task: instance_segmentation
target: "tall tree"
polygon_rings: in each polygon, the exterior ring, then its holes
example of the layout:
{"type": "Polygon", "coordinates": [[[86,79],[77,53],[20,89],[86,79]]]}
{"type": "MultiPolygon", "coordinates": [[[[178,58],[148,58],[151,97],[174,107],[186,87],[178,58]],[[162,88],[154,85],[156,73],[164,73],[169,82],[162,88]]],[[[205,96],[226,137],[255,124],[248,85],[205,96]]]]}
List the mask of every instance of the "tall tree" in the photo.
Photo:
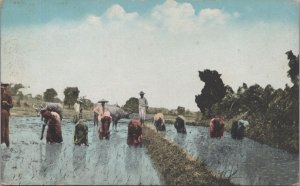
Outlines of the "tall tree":
{"type": "Polygon", "coordinates": [[[225,90],[224,84],[221,78],[220,79],[221,74],[214,70],[212,71],[207,69],[203,71],[199,71],[199,76],[201,81],[205,83],[204,87],[201,91],[201,94],[195,96],[195,101],[203,114],[207,114],[210,115],[211,113],[211,109],[212,105],[222,100],[226,93],[226,88],[225,90]]]}
{"type": "Polygon", "coordinates": [[[290,77],[292,82],[294,85],[298,85],[299,79],[299,54],[298,57],[295,56],[291,50],[287,52],[286,52],[288,60],[289,58],[289,62],[288,64],[290,68],[287,73],[288,73],[288,77],[290,77]]]}
{"type": "Polygon", "coordinates": [[[10,87],[11,93],[14,97],[15,94],[16,96],[17,94],[19,90],[19,89],[24,88],[24,85],[19,83],[20,84],[15,84],[14,86],[10,87]]]}
{"type": "Polygon", "coordinates": [[[126,101],[125,105],[123,107],[124,110],[128,112],[138,113],[139,111],[138,112],[138,107],[139,103],[138,102],[138,98],[132,97],[130,99],[126,101]]]}
{"type": "Polygon", "coordinates": [[[83,109],[90,109],[94,106],[93,102],[89,99],[88,99],[84,96],[79,98],[82,102],[82,105],[83,109]]]}
{"type": "Polygon", "coordinates": [[[77,100],[79,95],[80,90],[79,92],[79,89],[76,87],[67,87],[66,89],[65,87],[64,93],[65,97],[64,99],[64,103],[66,106],[67,104],[69,108],[70,108],[72,104],[72,107],[77,100]]]}
{"type": "Polygon", "coordinates": [[[242,105],[246,106],[247,110],[249,110],[252,112],[258,112],[263,111],[264,107],[264,103],[265,103],[263,98],[264,94],[264,89],[257,84],[255,84],[251,86],[243,93],[243,96],[244,97],[240,98],[241,104],[242,105]]]}
{"type": "Polygon", "coordinates": [[[177,113],[180,115],[184,115],[185,111],[185,107],[179,106],[177,108],[177,113]]]}
{"type": "Polygon", "coordinates": [[[24,95],[22,92],[23,91],[19,91],[18,90],[17,95],[21,101],[22,99],[23,101],[24,95]]]}
{"type": "Polygon", "coordinates": [[[264,89],[263,97],[264,103],[264,111],[267,111],[269,107],[270,103],[271,102],[273,98],[273,94],[275,90],[269,83],[264,89]]]}
{"type": "Polygon", "coordinates": [[[51,88],[47,89],[46,90],[43,94],[44,100],[45,101],[50,102],[54,102],[56,95],[57,97],[57,91],[56,93],[55,89],[51,88]]]}

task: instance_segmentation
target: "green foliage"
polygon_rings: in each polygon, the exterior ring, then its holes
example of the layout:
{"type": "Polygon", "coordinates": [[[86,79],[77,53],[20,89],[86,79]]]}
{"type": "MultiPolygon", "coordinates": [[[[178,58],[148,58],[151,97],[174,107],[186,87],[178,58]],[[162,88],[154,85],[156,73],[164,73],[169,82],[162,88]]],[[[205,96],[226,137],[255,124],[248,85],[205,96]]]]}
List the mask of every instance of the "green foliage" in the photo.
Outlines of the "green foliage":
{"type": "Polygon", "coordinates": [[[19,107],[21,106],[21,103],[19,98],[16,103],[16,106],[19,107]]]}
{"type": "Polygon", "coordinates": [[[10,87],[11,92],[12,96],[17,95],[17,94],[19,90],[19,89],[24,88],[24,85],[23,85],[19,83],[20,84],[16,84],[12,87],[10,87]]]}
{"type": "Polygon", "coordinates": [[[39,94],[34,97],[34,99],[36,99],[38,101],[42,101],[43,100],[43,96],[39,94]]]}
{"type": "Polygon", "coordinates": [[[22,99],[23,101],[24,96],[22,92],[23,91],[19,91],[18,90],[17,95],[21,101],[22,99]]]}
{"type": "Polygon", "coordinates": [[[132,97],[130,99],[126,101],[125,105],[123,107],[124,110],[128,112],[138,113],[139,112],[138,107],[139,103],[138,102],[138,98],[132,97]]]}
{"type": "Polygon", "coordinates": [[[177,110],[176,109],[172,109],[168,111],[167,114],[170,115],[177,116],[177,110]]]}
{"type": "Polygon", "coordinates": [[[178,106],[177,109],[177,113],[180,115],[184,115],[185,113],[185,107],[178,106]]]}
{"type": "Polygon", "coordinates": [[[199,71],[199,76],[201,81],[205,83],[204,87],[201,91],[201,94],[195,96],[195,101],[203,114],[210,115],[211,113],[211,108],[213,104],[220,102],[225,95],[226,94],[224,84],[221,78],[220,79],[221,74],[219,74],[216,70],[212,71],[207,69],[203,71],[199,71]]]}
{"type": "Polygon", "coordinates": [[[24,97],[26,100],[31,99],[32,99],[32,94],[26,94],[24,97]]]}
{"type": "Polygon", "coordinates": [[[93,108],[94,105],[92,101],[91,100],[84,97],[80,98],[80,100],[84,103],[82,105],[83,109],[89,110],[89,109],[93,108]]]}
{"type": "Polygon", "coordinates": [[[72,107],[77,100],[79,95],[80,90],[79,92],[79,89],[76,87],[67,87],[66,89],[65,87],[64,93],[65,97],[64,99],[64,103],[66,106],[67,104],[70,109],[71,107],[71,105],[72,107]]]}
{"type": "Polygon", "coordinates": [[[263,88],[256,84],[249,87],[245,83],[240,87],[238,89],[236,94],[226,86],[226,94],[223,99],[212,106],[212,112],[215,114],[222,115],[229,119],[238,116],[243,115],[244,119],[248,119],[250,123],[248,135],[252,138],[267,144],[275,144],[294,152],[298,152],[299,148],[298,136],[299,128],[299,87],[298,83],[299,69],[294,65],[299,63],[294,60],[299,60],[291,52],[287,55],[290,60],[289,65],[291,69],[288,71],[288,75],[294,84],[291,88],[286,84],[285,89],[274,89],[270,84],[263,88]]]}
{"type": "Polygon", "coordinates": [[[56,96],[53,100],[53,102],[58,103],[62,103],[62,101],[57,97],[56,96]]]}
{"type": "Polygon", "coordinates": [[[290,77],[292,82],[295,86],[296,83],[298,86],[299,78],[299,54],[298,57],[295,56],[291,50],[287,52],[286,53],[289,60],[289,63],[288,64],[290,68],[287,73],[288,73],[288,77],[290,77]]]}
{"type": "Polygon", "coordinates": [[[44,100],[45,101],[50,102],[54,102],[56,95],[57,97],[57,91],[56,93],[55,89],[51,88],[47,89],[46,90],[43,94],[44,100]]]}
{"type": "Polygon", "coordinates": [[[165,108],[160,107],[160,108],[153,107],[149,107],[147,111],[148,114],[150,114],[163,113],[165,115],[169,113],[169,110],[165,108]]]}
{"type": "Polygon", "coordinates": [[[264,89],[257,84],[250,86],[244,93],[242,97],[241,102],[250,112],[260,112],[263,107],[263,99],[264,89]]]}

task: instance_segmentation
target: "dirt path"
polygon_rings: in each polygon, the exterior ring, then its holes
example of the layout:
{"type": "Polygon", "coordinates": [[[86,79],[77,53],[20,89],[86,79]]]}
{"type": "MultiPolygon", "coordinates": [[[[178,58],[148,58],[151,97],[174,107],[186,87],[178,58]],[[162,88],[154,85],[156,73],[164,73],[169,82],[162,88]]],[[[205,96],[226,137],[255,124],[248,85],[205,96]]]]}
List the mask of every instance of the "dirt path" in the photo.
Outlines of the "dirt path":
{"type": "Polygon", "coordinates": [[[125,185],[123,184],[136,185],[140,184],[147,185],[153,184],[157,185],[162,183],[158,173],[154,168],[150,159],[146,153],[146,148],[131,148],[126,144],[127,134],[127,123],[119,124],[118,132],[112,131],[110,140],[99,140],[97,136],[97,132],[92,123],[93,122],[89,122],[89,140],[90,146],[73,146],[73,140],[74,124],[67,120],[63,120],[63,125],[62,127],[64,144],[58,144],[50,145],[45,143],[45,139],[42,141],[39,140],[41,129],[41,122],[39,117],[11,117],[10,124],[10,132],[11,146],[8,150],[3,143],[1,146],[1,182],[13,184],[72,184],[86,184],[90,185],[97,184],[125,185]]]}
{"type": "Polygon", "coordinates": [[[149,153],[155,164],[158,168],[164,178],[166,184],[171,185],[232,185],[229,180],[215,177],[211,172],[207,170],[205,165],[198,160],[194,159],[190,156],[177,145],[173,143],[164,137],[162,133],[156,133],[154,129],[153,130],[153,125],[149,124],[144,127],[144,144],[147,148],[149,153]]]}

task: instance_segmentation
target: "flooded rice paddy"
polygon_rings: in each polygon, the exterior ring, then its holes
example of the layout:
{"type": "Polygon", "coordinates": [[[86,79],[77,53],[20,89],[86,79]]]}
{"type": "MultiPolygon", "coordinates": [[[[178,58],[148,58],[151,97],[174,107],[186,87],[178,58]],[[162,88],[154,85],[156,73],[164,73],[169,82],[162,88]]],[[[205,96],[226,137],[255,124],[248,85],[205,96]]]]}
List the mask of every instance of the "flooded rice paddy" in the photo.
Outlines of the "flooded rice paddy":
{"type": "Polygon", "coordinates": [[[156,184],[154,185],[163,184],[150,159],[146,153],[146,148],[140,148],[128,147],[127,142],[127,122],[118,125],[118,131],[111,130],[111,136],[110,140],[99,140],[96,129],[91,122],[88,122],[89,130],[88,138],[89,140],[89,146],[73,146],[74,124],[69,120],[63,120],[62,124],[63,140],[63,144],[46,144],[45,139],[46,131],[44,134],[44,139],[40,140],[42,124],[40,117],[10,117],[10,138],[11,146],[8,150],[4,144],[1,145],[1,183],[28,185],[33,184],[86,184],[90,185],[97,184],[115,185],[122,184],[136,185],[140,184],[145,185],[156,184]]]}
{"type": "MultiPolygon", "coordinates": [[[[89,127],[89,146],[73,146],[74,124],[69,120],[63,120],[62,130],[64,143],[50,145],[45,143],[45,133],[43,141],[39,139],[41,134],[42,122],[39,117],[11,117],[10,122],[10,138],[11,146],[8,150],[3,143],[1,147],[1,182],[12,184],[92,184],[108,184],[117,185],[121,184],[138,185],[163,184],[163,180],[153,165],[150,158],[146,153],[147,149],[143,148],[128,147],[126,142],[127,136],[127,124],[130,120],[122,120],[118,125],[118,131],[111,130],[111,136],[110,140],[99,140],[96,129],[91,122],[87,122],[89,127]]],[[[225,133],[224,138],[220,139],[211,139],[208,135],[208,127],[187,126],[187,135],[177,134],[173,125],[167,125],[166,137],[178,144],[190,154],[203,160],[212,171],[226,177],[230,176],[233,183],[245,185],[290,185],[298,181],[299,167],[299,159],[298,154],[293,154],[261,144],[247,138],[240,140],[233,140],[229,133],[225,133]]]]}
{"type": "Polygon", "coordinates": [[[298,182],[299,166],[299,159],[298,154],[290,154],[285,151],[269,147],[269,146],[261,144],[247,138],[240,140],[233,140],[230,134],[226,132],[223,139],[211,139],[208,135],[208,127],[192,126],[186,126],[187,131],[187,135],[179,134],[178,135],[173,125],[166,125],[166,136],[178,144],[190,154],[196,157],[198,157],[206,163],[209,168],[220,175],[226,176],[230,176],[233,183],[245,185],[290,185],[298,182]]]}

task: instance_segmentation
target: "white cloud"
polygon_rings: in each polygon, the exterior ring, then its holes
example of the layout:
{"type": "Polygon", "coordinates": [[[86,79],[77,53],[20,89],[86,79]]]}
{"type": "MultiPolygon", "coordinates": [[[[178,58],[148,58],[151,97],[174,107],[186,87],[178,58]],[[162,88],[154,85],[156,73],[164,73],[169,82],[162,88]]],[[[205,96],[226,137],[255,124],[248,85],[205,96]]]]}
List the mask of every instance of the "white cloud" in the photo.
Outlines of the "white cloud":
{"type": "Polygon", "coordinates": [[[178,105],[197,110],[194,100],[196,94],[200,94],[203,85],[198,76],[198,70],[211,69],[219,70],[225,83],[231,86],[236,90],[244,81],[249,85],[258,83],[263,86],[270,82],[275,88],[282,87],[290,81],[285,74],[288,69],[286,57],[284,53],[288,50],[298,51],[298,29],[283,24],[261,23],[236,27],[230,27],[227,22],[239,17],[239,13],[231,14],[219,9],[202,9],[197,15],[191,4],[168,1],[153,9],[150,17],[145,18],[135,13],[127,12],[119,5],[114,5],[101,16],[89,15],[83,20],[62,25],[54,22],[41,26],[3,29],[1,41],[1,60],[2,64],[1,77],[3,81],[14,82],[21,82],[30,86],[33,94],[43,93],[46,88],[54,87],[62,99],[65,86],[78,86],[81,96],[85,95],[94,101],[105,98],[114,103],[124,104],[130,97],[137,97],[140,90],[145,91],[150,106],[158,106],[176,109],[178,105]]]}
{"type": "Polygon", "coordinates": [[[138,14],[135,12],[131,13],[127,13],[123,8],[123,7],[117,4],[114,5],[106,11],[106,12],[105,16],[110,19],[114,19],[127,20],[133,20],[138,17],[138,14]]]}
{"type": "Polygon", "coordinates": [[[156,6],[152,11],[151,14],[154,24],[167,30],[171,32],[192,32],[200,28],[204,28],[208,26],[223,25],[232,20],[239,17],[239,12],[235,12],[232,14],[225,12],[220,9],[211,9],[209,8],[200,10],[198,14],[190,3],[179,3],[173,0],[168,0],[161,5],[156,6]]]}
{"type": "Polygon", "coordinates": [[[101,17],[100,17],[93,15],[88,15],[90,16],[86,16],[88,17],[86,18],[89,23],[94,24],[99,26],[101,23],[101,17]]]}
{"type": "Polygon", "coordinates": [[[199,13],[199,19],[201,23],[205,24],[209,23],[210,25],[211,23],[218,24],[225,24],[230,20],[239,16],[239,13],[237,12],[233,13],[232,15],[223,11],[219,9],[213,9],[208,8],[201,10],[199,13]]]}
{"type": "Polygon", "coordinates": [[[188,3],[176,3],[178,2],[171,0],[167,0],[164,4],[156,6],[152,11],[151,16],[152,14],[152,18],[156,25],[161,26],[165,29],[169,30],[170,31],[188,31],[193,30],[194,22],[196,17],[195,12],[195,11],[192,5],[188,3]]]}

